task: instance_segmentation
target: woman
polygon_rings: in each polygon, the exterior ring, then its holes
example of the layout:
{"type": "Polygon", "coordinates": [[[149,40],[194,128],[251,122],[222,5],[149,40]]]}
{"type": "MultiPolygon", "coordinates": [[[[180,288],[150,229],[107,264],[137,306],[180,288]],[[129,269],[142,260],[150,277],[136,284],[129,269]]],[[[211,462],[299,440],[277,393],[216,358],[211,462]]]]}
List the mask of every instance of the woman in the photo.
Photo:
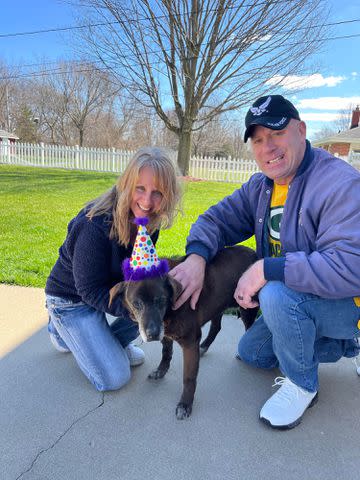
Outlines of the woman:
{"type": "Polygon", "coordinates": [[[108,191],[90,203],[69,223],[67,236],[59,251],[59,257],[48,278],[45,291],[49,318],[48,329],[52,343],[59,351],[66,352],[71,351],[82,371],[99,391],[119,389],[130,380],[130,367],[144,362],[144,352],[130,343],[138,336],[137,324],[131,320],[118,299],[109,306],[109,289],[123,279],[121,267],[124,259],[131,256],[137,229],[133,222],[134,217],[147,217],[149,221],[147,228],[155,245],[160,229],[170,227],[177,211],[180,194],[176,168],[165,152],[158,148],[149,147],[138,150],[115,185],[108,191]],[[107,320],[106,315],[116,317],[110,325],[107,320]]]}

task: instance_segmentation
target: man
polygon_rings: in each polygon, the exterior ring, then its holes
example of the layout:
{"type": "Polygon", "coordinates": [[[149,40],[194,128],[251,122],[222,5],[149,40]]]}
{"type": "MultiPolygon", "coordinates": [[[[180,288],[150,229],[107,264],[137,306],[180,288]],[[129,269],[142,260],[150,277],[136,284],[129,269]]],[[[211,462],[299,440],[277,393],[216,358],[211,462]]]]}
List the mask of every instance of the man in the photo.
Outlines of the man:
{"type": "Polygon", "coordinates": [[[248,269],[239,280],[234,296],[240,306],[248,309],[257,305],[254,297],[257,293],[262,314],[240,340],[237,354],[243,361],[261,368],[279,368],[284,376],[274,380],[280,387],[261,409],[260,418],[274,428],[284,429],[296,426],[307,408],[316,403],[318,392],[318,366],[320,362],[335,362],[343,356],[355,357],[360,350],[356,337],[360,335],[360,252],[360,173],[344,162],[321,149],[313,148],[306,139],[306,126],[293,104],[279,94],[257,99],[246,115],[245,143],[250,137],[253,154],[262,173],[256,174],[238,190],[205,212],[192,227],[187,242],[187,259],[170,273],[183,285],[183,292],[175,308],[191,297],[191,306],[195,309],[202,287],[206,263],[223,247],[241,242],[255,234],[259,260],[248,269]]]}

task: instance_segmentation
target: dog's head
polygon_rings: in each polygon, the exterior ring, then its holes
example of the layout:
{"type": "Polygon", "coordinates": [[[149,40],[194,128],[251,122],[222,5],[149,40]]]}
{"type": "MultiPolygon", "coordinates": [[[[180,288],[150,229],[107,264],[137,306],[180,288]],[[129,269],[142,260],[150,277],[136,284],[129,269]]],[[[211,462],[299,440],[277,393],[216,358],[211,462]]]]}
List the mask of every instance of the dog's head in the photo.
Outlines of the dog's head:
{"type": "Polygon", "coordinates": [[[164,333],[164,326],[163,321],[167,310],[174,304],[182,289],[181,284],[174,279],[170,275],[167,275],[155,278],[150,278],[138,281],[126,281],[116,284],[110,291],[109,306],[117,295],[121,296],[123,306],[128,312],[133,321],[138,322],[140,334],[144,342],[158,340],[162,340],[164,333]]]}

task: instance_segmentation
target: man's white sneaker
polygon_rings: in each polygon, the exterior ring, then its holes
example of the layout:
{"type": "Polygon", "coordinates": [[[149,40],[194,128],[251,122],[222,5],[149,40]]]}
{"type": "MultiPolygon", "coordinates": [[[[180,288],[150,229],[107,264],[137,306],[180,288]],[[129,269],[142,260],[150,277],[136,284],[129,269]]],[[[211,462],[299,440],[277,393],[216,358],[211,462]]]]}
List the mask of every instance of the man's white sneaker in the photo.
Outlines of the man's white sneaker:
{"type": "Polygon", "coordinates": [[[125,349],[125,351],[129,359],[130,365],[131,366],[137,366],[142,364],[145,360],[145,355],[143,351],[138,347],[130,343],[125,349]]]}
{"type": "Polygon", "coordinates": [[[286,377],[276,377],[273,386],[281,385],[280,387],[263,406],[260,412],[260,419],[274,428],[281,429],[289,429],[294,427],[299,424],[306,409],[312,406],[317,402],[318,396],[318,392],[309,392],[299,387],[286,377]]]}

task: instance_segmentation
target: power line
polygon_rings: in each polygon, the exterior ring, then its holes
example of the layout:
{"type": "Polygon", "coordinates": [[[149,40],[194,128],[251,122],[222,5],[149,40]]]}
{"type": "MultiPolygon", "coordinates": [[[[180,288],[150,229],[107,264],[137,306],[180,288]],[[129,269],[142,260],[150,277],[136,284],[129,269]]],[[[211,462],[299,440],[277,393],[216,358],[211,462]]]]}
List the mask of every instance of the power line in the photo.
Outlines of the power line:
{"type": "MultiPolygon", "coordinates": [[[[113,25],[118,23],[117,21],[107,22],[102,22],[91,24],[73,26],[57,27],[40,30],[28,31],[15,32],[3,34],[0,34],[0,39],[3,38],[43,34],[83,29],[91,27],[96,27],[100,26],[113,25]]],[[[335,22],[331,22],[319,25],[313,26],[310,28],[320,28],[328,26],[333,26],[345,24],[354,23],[360,22],[360,18],[355,19],[346,20],[335,22]]],[[[167,18],[167,16],[163,15],[158,16],[154,15],[155,18],[159,19],[163,18],[167,18]]],[[[229,10],[237,7],[233,6],[229,6],[225,8],[229,10]]],[[[142,20],[151,20],[151,17],[143,17],[142,20]]],[[[309,29],[309,27],[301,27],[296,30],[309,29]]],[[[217,11],[213,9],[209,11],[217,11]]],[[[291,1],[289,0],[282,0],[285,1],[291,1]]]]}
{"type": "Polygon", "coordinates": [[[109,25],[117,23],[117,22],[113,21],[115,22],[105,22],[93,24],[84,25],[53,28],[46,29],[42,30],[30,31],[17,32],[4,34],[0,34],[0,38],[14,37],[32,35],[42,34],[47,33],[51,33],[81,29],[100,26],[109,25]]]}
{"type": "MultiPolygon", "coordinates": [[[[322,38],[318,40],[313,40],[320,42],[331,40],[347,39],[352,38],[359,37],[360,34],[356,33],[356,34],[345,35],[332,37],[322,38]]],[[[53,62],[47,62],[27,64],[22,65],[17,68],[39,67],[37,66],[44,67],[50,65],[58,64],[62,61],[55,61],[53,62]]],[[[28,74],[21,74],[3,77],[0,77],[0,80],[9,79],[23,78],[35,76],[40,76],[39,72],[35,72],[28,74]]],[[[324,26],[336,25],[341,24],[347,23],[360,22],[360,19],[354,19],[350,20],[346,20],[339,22],[325,24],[324,26]]],[[[297,42],[287,46],[293,46],[307,43],[309,42],[305,40],[304,42],[297,42]]],[[[69,62],[76,63],[87,63],[80,59],[78,60],[74,59],[69,62]]],[[[148,53],[153,54],[157,54],[162,53],[160,50],[156,51],[152,51],[148,50],[148,53]]],[[[99,61],[92,61],[93,64],[102,63],[99,61]]],[[[302,29],[306,27],[301,27],[293,31],[297,31],[302,29]]],[[[111,70],[111,67],[103,67],[108,70],[111,70]]],[[[40,32],[51,31],[55,31],[54,30],[45,30],[40,32]]],[[[105,25],[105,23],[101,24],[93,24],[96,25],[105,25]]],[[[123,59],[127,59],[125,55],[123,55],[123,59]]],[[[84,28],[82,27],[73,27],[76,28],[84,28]]],[[[45,70],[44,74],[48,74],[45,70]]],[[[74,28],[72,27],[65,27],[68,28],[74,28]]],[[[0,35],[1,37],[5,35],[0,35]]],[[[206,44],[204,42],[204,47],[206,44]]],[[[67,62],[65,59],[65,63],[67,62]]]]}
{"type": "MultiPolygon", "coordinates": [[[[30,78],[42,76],[47,76],[52,74],[56,75],[65,73],[63,67],[60,66],[55,69],[51,70],[46,70],[42,72],[35,72],[13,75],[6,76],[0,77],[0,81],[5,80],[10,80],[22,78],[30,78]]],[[[323,38],[318,40],[314,40],[314,42],[332,41],[335,40],[355,38],[360,37],[360,33],[355,34],[323,38]]],[[[29,66],[42,66],[53,65],[59,62],[48,62],[50,63],[35,64],[31,64],[22,66],[22,67],[29,66]]],[[[102,67],[95,67],[99,70],[103,71],[110,70],[110,71],[115,69],[107,65],[102,67]]],[[[308,41],[304,41],[286,45],[289,47],[309,43],[308,41]]],[[[93,69],[87,68],[88,69],[73,70],[79,73],[93,71],[93,69]]],[[[71,62],[82,63],[87,63],[80,60],[76,60],[71,62]]],[[[153,51],[152,54],[161,53],[160,51],[157,52],[153,51]]],[[[95,65],[101,61],[96,62],[91,62],[95,65]]],[[[159,71],[160,74],[167,75],[164,73],[159,71]]],[[[135,67],[137,64],[132,65],[135,67]]],[[[125,55],[123,59],[126,59],[125,55]]]]}
{"type": "MultiPolygon", "coordinates": [[[[34,35],[45,33],[52,33],[60,31],[68,31],[92,27],[108,25],[118,23],[117,21],[109,22],[102,22],[94,24],[89,24],[77,26],[71,26],[54,28],[50,28],[42,30],[29,31],[25,32],[17,32],[4,34],[0,34],[0,38],[13,37],[19,36],[34,35]]],[[[148,16],[141,16],[141,20],[153,20],[153,18],[160,19],[169,17],[166,15],[153,15],[152,17],[148,16]]],[[[274,2],[274,4],[283,3],[288,3],[294,0],[279,0],[274,2]]],[[[225,7],[226,10],[232,10],[240,7],[236,5],[230,6],[225,7]]],[[[267,0],[257,3],[255,6],[263,5],[269,2],[267,0]]],[[[214,8],[208,10],[207,13],[215,12],[219,9],[214,8]]],[[[243,5],[244,8],[249,7],[254,7],[253,3],[247,5],[243,5]]],[[[131,22],[139,21],[139,19],[131,19],[130,17],[129,21],[131,22]]],[[[184,13],[179,16],[185,16],[186,14],[184,13]]]]}

